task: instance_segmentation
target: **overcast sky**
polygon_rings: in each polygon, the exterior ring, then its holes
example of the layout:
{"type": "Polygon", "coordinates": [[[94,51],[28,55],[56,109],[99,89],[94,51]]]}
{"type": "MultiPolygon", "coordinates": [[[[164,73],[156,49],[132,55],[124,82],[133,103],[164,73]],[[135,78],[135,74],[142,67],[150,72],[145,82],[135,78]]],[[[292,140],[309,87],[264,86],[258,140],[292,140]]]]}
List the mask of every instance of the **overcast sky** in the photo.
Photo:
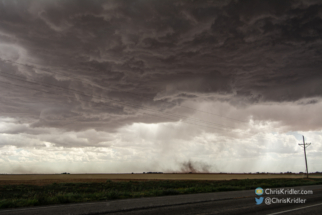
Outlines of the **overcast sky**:
{"type": "Polygon", "coordinates": [[[0,0],[0,173],[106,173],[161,171],[189,171],[189,161],[197,171],[222,172],[305,172],[303,149],[297,144],[302,142],[302,135],[312,144],[307,150],[309,172],[322,170],[322,1],[272,1],[218,1],[134,0],[128,1],[24,0],[0,0]]]}

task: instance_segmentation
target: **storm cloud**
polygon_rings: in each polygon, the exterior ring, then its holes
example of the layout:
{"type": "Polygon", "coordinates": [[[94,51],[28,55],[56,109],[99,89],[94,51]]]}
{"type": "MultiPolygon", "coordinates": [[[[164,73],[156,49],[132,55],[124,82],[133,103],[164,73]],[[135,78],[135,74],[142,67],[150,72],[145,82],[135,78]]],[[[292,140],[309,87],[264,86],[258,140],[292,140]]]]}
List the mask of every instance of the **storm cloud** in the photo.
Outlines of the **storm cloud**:
{"type": "MultiPolygon", "coordinates": [[[[154,168],[180,171],[180,163],[194,162],[207,163],[209,159],[229,159],[229,154],[225,154],[228,146],[233,147],[236,158],[254,158],[261,153],[275,153],[287,156],[289,152],[298,153],[300,149],[289,146],[291,140],[296,140],[298,134],[311,134],[316,141],[321,140],[322,120],[321,111],[322,97],[322,1],[167,1],[141,0],[125,1],[28,0],[24,1],[2,0],[0,4],[0,128],[0,146],[3,153],[21,148],[36,150],[34,157],[40,149],[45,153],[56,151],[85,149],[92,150],[110,150],[106,157],[92,154],[85,159],[94,162],[120,162],[109,171],[121,165],[125,172],[134,167],[129,164],[131,159],[141,162],[142,171],[150,167],[145,163],[149,161],[154,168]],[[288,140],[281,145],[276,145],[276,133],[288,140]]],[[[316,143],[312,156],[321,157],[321,141],[316,143]]],[[[207,171],[225,171],[225,165],[207,166],[207,171]]],[[[15,159],[14,169],[23,169],[15,159]]]]}

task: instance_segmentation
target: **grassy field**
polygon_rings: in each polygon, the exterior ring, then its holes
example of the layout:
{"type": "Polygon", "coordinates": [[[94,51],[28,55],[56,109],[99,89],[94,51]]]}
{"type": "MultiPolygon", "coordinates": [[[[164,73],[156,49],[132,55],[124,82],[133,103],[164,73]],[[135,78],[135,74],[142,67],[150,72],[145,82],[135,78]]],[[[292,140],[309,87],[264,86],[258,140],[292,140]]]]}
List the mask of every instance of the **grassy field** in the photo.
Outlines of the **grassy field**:
{"type": "MultiPolygon", "coordinates": [[[[249,179],[237,180],[215,181],[198,180],[194,181],[190,180],[168,180],[116,181],[107,180],[102,183],[54,183],[41,186],[35,185],[20,184],[12,185],[0,185],[0,209],[34,206],[60,204],[99,201],[117,199],[146,197],[184,194],[215,192],[254,189],[258,187],[267,188],[308,185],[322,184],[322,178],[311,178],[309,179],[249,179]]],[[[74,175],[69,175],[68,178],[74,175]]]]}
{"type": "MultiPolygon", "coordinates": [[[[19,184],[23,183],[24,184],[45,185],[46,184],[66,182],[66,183],[79,182],[104,182],[107,180],[119,181],[136,180],[219,180],[246,179],[264,179],[287,178],[298,179],[305,178],[305,175],[293,174],[210,174],[206,174],[197,173],[193,174],[65,174],[44,174],[34,175],[30,174],[12,175],[0,175],[0,185],[19,184]]],[[[322,175],[312,174],[309,178],[322,178],[322,175]]]]}

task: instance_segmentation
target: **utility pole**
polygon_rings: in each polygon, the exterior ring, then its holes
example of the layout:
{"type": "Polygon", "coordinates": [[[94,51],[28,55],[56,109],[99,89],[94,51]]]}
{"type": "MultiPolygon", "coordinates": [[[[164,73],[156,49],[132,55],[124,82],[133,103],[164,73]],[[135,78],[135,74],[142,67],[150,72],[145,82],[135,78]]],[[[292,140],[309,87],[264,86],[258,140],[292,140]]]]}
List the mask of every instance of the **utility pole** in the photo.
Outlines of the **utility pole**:
{"type": "Polygon", "coordinates": [[[310,143],[305,143],[305,140],[303,135],[303,144],[299,144],[297,145],[303,146],[304,150],[305,160],[306,167],[307,177],[308,179],[308,170],[307,161],[306,152],[306,148],[310,145],[312,144],[310,143]]]}

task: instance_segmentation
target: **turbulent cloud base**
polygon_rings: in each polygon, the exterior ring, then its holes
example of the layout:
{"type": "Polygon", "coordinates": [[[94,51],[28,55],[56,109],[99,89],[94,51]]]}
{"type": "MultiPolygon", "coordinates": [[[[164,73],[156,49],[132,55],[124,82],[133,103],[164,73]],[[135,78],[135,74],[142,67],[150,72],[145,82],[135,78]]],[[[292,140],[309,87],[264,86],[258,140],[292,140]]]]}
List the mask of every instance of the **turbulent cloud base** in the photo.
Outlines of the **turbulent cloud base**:
{"type": "Polygon", "coordinates": [[[304,161],[302,149],[298,145],[303,134],[312,145],[308,149],[309,171],[321,171],[322,137],[322,73],[322,52],[322,1],[144,1],[41,1],[35,0],[17,1],[1,0],[0,6],[0,163],[6,173],[37,172],[102,172],[185,171],[190,168],[182,167],[190,162],[206,166],[208,171],[218,172],[281,171],[304,171],[304,161]]]}

